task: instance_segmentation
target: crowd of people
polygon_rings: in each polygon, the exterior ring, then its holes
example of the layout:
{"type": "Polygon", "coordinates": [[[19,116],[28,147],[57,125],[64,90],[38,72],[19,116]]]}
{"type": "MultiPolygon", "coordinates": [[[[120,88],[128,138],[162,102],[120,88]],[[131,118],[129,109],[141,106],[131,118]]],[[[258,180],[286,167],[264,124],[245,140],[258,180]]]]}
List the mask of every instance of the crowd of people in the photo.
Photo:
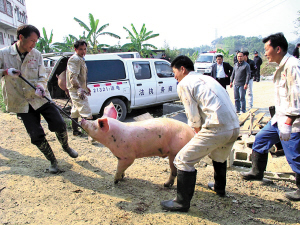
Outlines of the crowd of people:
{"type": "MultiPolygon", "coordinates": [[[[208,187],[221,197],[226,196],[226,173],[227,165],[226,161],[234,143],[237,139],[240,127],[237,113],[246,112],[246,105],[245,96],[247,91],[248,95],[249,108],[253,107],[253,95],[252,91],[253,81],[259,82],[259,71],[262,61],[256,51],[254,60],[250,60],[248,51],[239,52],[238,50],[233,68],[229,63],[224,62],[221,54],[217,56],[217,62],[212,68],[211,76],[206,76],[195,73],[193,63],[188,56],[178,56],[172,61],[171,66],[178,82],[177,92],[179,97],[184,105],[189,125],[194,129],[195,135],[188,144],[181,149],[173,161],[178,171],[177,186],[177,196],[173,199],[160,202],[163,208],[172,211],[188,211],[194,192],[197,172],[194,165],[207,155],[212,159],[214,171],[214,182],[208,183],[208,187]],[[226,84],[234,88],[235,108],[226,90],[226,84]]],[[[34,48],[40,36],[38,29],[31,25],[21,25],[17,31],[18,41],[13,45],[0,50],[0,72],[3,90],[3,95],[7,111],[16,113],[21,118],[33,144],[41,151],[50,162],[49,172],[58,173],[57,161],[49,144],[41,124],[41,114],[48,123],[49,130],[56,133],[64,151],[74,158],[78,157],[78,153],[68,145],[68,136],[65,123],[57,109],[42,97],[50,95],[47,89],[47,77],[41,53],[34,48]],[[36,86],[36,91],[18,78],[20,74],[36,86]]],[[[286,197],[292,200],[300,200],[300,61],[287,52],[288,44],[282,33],[275,33],[263,39],[265,54],[269,62],[276,62],[279,66],[274,74],[276,112],[271,121],[256,135],[252,153],[252,168],[250,172],[240,174],[245,180],[262,180],[267,163],[268,151],[272,145],[281,142],[288,162],[295,173],[297,190],[286,193],[286,197]]],[[[67,87],[73,102],[71,117],[77,121],[79,116],[88,119],[92,118],[87,98],[92,93],[87,87],[87,70],[84,59],[87,45],[85,41],[79,41],[74,44],[75,54],[70,58],[67,68],[67,87]]],[[[73,126],[73,135],[80,135],[76,122],[73,126]]]]}
{"type": "Polygon", "coordinates": [[[246,102],[245,98],[247,93],[248,97],[249,109],[253,108],[253,81],[260,82],[260,67],[262,63],[262,60],[257,51],[254,52],[255,56],[252,61],[249,57],[249,51],[237,51],[234,59],[234,63],[233,67],[228,63],[223,61],[223,55],[216,55],[216,63],[212,67],[211,77],[215,78],[226,90],[226,85],[230,85],[230,88],[234,87],[234,97],[235,101],[236,113],[240,114],[241,112],[246,113],[246,102]]]}

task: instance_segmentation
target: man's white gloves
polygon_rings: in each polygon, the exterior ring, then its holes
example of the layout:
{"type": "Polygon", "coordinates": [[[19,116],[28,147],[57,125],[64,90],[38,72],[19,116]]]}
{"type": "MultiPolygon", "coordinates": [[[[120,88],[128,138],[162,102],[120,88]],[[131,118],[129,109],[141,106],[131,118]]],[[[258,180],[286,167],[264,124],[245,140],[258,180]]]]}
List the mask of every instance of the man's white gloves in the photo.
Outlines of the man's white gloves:
{"type": "Polygon", "coordinates": [[[42,98],[43,97],[45,96],[45,92],[44,88],[40,85],[37,85],[36,88],[35,95],[37,95],[37,96],[42,98]]]}
{"type": "Polygon", "coordinates": [[[290,139],[292,129],[292,125],[291,125],[284,123],[281,127],[279,131],[280,131],[279,138],[280,136],[280,140],[287,141],[290,139]]]}
{"type": "Polygon", "coordinates": [[[20,71],[14,68],[10,68],[6,70],[7,75],[11,76],[11,77],[15,78],[19,77],[20,73],[21,75],[20,71]]]}

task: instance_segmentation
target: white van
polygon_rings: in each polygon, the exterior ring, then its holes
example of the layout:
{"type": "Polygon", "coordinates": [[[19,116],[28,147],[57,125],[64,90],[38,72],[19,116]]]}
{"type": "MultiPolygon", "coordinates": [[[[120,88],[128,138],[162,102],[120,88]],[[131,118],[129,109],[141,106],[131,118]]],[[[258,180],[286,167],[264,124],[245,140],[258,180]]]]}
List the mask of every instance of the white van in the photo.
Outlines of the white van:
{"type": "Polygon", "coordinates": [[[208,52],[203,52],[200,54],[199,55],[194,65],[195,72],[201,73],[205,75],[209,75],[211,74],[212,66],[215,62],[216,64],[216,56],[218,55],[222,55],[222,53],[218,53],[215,51],[210,51],[208,52]]]}
{"type": "MultiPolygon", "coordinates": [[[[177,81],[174,77],[169,61],[158,59],[130,58],[124,59],[114,54],[97,54],[95,55],[86,55],[85,60],[88,70],[88,86],[91,90],[91,94],[88,98],[93,115],[102,115],[104,107],[112,101],[118,113],[118,118],[121,122],[126,118],[126,114],[133,109],[142,108],[174,101],[179,99],[177,92],[177,81]]],[[[52,98],[66,98],[65,92],[60,89],[57,84],[57,79],[56,75],[58,75],[65,70],[69,56],[62,56],[57,62],[50,75],[48,86],[52,98]]]]}
{"type": "Polygon", "coordinates": [[[122,58],[141,58],[140,54],[137,52],[117,52],[113,53],[102,53],[108,55],[110,54],[117,55],[122,58]]]}

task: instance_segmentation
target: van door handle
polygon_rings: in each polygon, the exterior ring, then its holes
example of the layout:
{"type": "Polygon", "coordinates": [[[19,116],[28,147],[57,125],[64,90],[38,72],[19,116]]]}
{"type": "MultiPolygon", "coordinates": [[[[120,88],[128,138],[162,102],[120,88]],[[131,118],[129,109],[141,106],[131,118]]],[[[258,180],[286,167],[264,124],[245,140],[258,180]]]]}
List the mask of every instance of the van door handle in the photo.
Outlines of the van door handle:
{"type": "Polygon", "coordinates": [[[138,84],[136,85],[138,86],[142,86],[142,84],[140,83],[138,84]]]}
{"type": "Polygon", "coordinates": [[[161,84],[164,82],[162,81],[157,82],[160,84],[161,84]]]}

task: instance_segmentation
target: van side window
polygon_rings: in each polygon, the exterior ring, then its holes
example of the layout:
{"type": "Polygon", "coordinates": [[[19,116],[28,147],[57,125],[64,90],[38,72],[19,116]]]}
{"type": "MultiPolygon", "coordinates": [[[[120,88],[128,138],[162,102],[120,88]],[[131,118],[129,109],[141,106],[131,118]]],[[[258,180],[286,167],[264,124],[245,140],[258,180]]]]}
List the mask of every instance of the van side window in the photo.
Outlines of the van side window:
{"type": "Polygon", "coordinates": [[[124,64],[121,60],[95,60],[93,61],[86,61],[86,63],[88,70],[88,82],[108,81],[111,80],[126,79],[126,74],[124,64]]]}
{"type": "Polygon", "coordinates": [[[135,75],[135,77],[137,80],[146,79],[150,79],[151,77],[150,65],[149,62],[133,62],[133,67],[135,75]]]}
{"type": "Polygon", "coordinates": [[[174,78],[174,73],[173,75],[172,69],[168,63],[162,62],[155,62],[155,66],[156,72],[158,76],[158,77],[163,78],[170,78],[170,77],[174,78]]]}

